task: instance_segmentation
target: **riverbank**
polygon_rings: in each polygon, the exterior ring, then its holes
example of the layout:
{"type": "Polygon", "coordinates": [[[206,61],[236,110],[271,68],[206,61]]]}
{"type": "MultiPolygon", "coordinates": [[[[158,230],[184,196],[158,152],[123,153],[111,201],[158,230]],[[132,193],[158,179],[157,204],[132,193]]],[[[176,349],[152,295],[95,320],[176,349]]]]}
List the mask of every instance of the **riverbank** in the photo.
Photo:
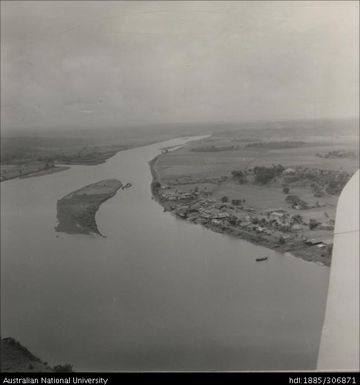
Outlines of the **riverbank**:
{"type": "Polygon", "coordinates": [[[68,364],[51,367],[48,363],[41,360],[33,354],[26,348],[13,338],[1,338],[1,361],[0,359],[1,366],[1,372],[34,372],[72,372],[72,366],[68,364]]]}
{"type": "Polygon", "coordinates": [[[49,160],[22,160],[17,163],[1,164],[1,182],[4,181],[19,178],[25,178],[44,175],[62,171],[69,169],[73,165],[96,165],[104,163],[118,152],[131,148],[131,146],[119,146],[114,149],[101,148],[94,151],[92,150],[80,150],[79,153],[73,154],[65,154],[49,156],[49,160]]]}
{"type": "Polygon", "coordinates": [[[14,165],[1,165],[1,182],[4,181],[19,178],[21,179],[26,178],[45,175],[54,173],[66,170],[70,168],[66,166],[59,166],[52,164],[49,165],[45,162],[29,162],[28,164],[14,165]]]}
{"type": "MultiPolygon", "coordinates": [[[[57,213],[58,225],[54,228],[58,232],[62,232],[70,234],[90,234],[92,233],[102,235],[97,226],[95,219],[95,215],[101,204],[115,195],[120,188],[123,187],[122,183],[116,179],[107,179],[88,185],[65,196],[57,201],[57,213]]],[[[129,187],[129,183],[125,186],[129,187]]]]}
{"type": "MultiPolygon", "coordinates": [[[[119,130],[105,129],[101,130],[101,136],[97,130],[86,130],[86,135],[80,130],[65,132],[61,130],[50,135],[46,135],[42,132],[28,132],[2,136],[1,145],[0,182],[17,178],[24,175],[37,176],[36,172],[56,167],[60,165],[98,165],[105,162],[119,152],[155,143],[198,132],[204,132],[205,128],[183,127],[171,127],[167,125],[163,127],[135,127],[119,130]]],[[[64,169],[56,169],[60,171],[64,169]]]]}
{"type": "MultiPolygon", "coordinates": [[[[163,155],[159,155],[149,162],[153,179],[151,185],[151,190],[154,198],[163,208],[179,218],[195,224],[199,224],[213,231],[240,238],[258,245],[283,253],[288,252],[297,257],[310,261],[330,266],[331,258],[332,242],[326,243],[303,235],[307,232],[300,230],[307,225],[299,214],[292,215],[285,211],[280,209],[264,211],[259,211],[245,204],[241,199],[238,203],[235,199],[231,203],[226,200],[215,200],[209,191],[200,191],[198,186],[204,183],[217,185],[222,183],[225,179],[215,180],[209,179],[203,180],[192,191],[189,187],[187,191],[179,190],[178,185],[172,186],[162,183],[159,171],[156,166],[163,155]],[[289,232],[290,227],[301,231],[289,232]]],[[[264,197],[267,187],[262,186],[264,197]]],[[[194,179],[186,187],[194,185],[194,179]]]]}

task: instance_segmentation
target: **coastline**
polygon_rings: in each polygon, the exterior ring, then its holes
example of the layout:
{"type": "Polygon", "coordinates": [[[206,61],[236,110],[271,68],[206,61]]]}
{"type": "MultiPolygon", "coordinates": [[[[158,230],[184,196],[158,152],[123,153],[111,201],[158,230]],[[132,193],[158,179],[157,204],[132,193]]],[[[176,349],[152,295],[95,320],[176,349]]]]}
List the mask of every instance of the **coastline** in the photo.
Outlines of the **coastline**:
{"type": "Polygon", "coordinates": [[[318,263],[328,267],[331,265],[331,259],[319,252],[319,249],[315,246],[310,246],[306,245],[302,242],[299,242],[295,245],[291,245],[284,243],[279,243],[277,238],[274,237],[266,238],[252,231],[247,231],[236,226],[230,226],[216,225],[209,221],[195,220],[186,218],[176,205],[178,203],[170,202],[162,197],[160,193],[161,185],[160,178],[156,169],[156,164],[162,154],[159,154],[149,162],[150,169],[152,174],[151,191],[153,198],[163,207],[164,211],[168,211],[179,219],[184,220],[192,224],[199,224],[212,231],[238,238],[269,249],[283,253],[289,253],[294,256],[310,262],[318,263]]]}

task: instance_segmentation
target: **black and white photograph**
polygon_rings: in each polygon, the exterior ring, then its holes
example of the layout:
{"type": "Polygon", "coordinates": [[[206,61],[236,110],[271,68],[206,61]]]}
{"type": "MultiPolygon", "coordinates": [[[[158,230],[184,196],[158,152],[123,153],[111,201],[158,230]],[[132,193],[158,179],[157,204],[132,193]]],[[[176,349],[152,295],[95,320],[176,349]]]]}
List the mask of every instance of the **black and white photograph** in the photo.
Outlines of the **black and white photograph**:
{"type": "MultiPolygon", "coordinates": [[[[9,384],[34,374],[77,373],[192,373],[359,372],[359,1],[109,1],[1,1],[1,375],[9,384]]],[[[347,376],[335,383],[358,384],[356,377],[347,376]]],[[[285,383],[318,384],[310,376],[306,381],[285,383]]]]}

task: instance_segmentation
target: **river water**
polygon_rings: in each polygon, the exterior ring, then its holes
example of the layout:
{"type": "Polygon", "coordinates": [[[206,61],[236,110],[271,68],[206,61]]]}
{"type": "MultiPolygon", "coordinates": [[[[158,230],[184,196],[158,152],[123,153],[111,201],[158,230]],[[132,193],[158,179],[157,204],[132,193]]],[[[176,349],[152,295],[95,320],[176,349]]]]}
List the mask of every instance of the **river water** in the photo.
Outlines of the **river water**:
{"type": "Polygon", "coordinates": [[[327,292],[329,268],[282,254],[182,221],[163,211],[160,205],[151,198],[150,185],[152,179],[148,162],[159,153],[162,147],[185,144],[187,137],[120,152],[103,164],[92,166],[74,166],[66,171],[33,178],[13,180],[1,183],[1,328],[3,337],[12,336],[49,364],[70,362],[79,371],[166,370],[271,370],[314,369],[316,362],[327,292]],[[122,190],[100,207],[96,217],[99,229],[105,237],[55,233],[57,200],[76,189],[106,178],[119,178],[123,183],[132,182],[132,188],[122,190]],[[258,263],[255,257],[270,256],[269,261],[258,263]]]}

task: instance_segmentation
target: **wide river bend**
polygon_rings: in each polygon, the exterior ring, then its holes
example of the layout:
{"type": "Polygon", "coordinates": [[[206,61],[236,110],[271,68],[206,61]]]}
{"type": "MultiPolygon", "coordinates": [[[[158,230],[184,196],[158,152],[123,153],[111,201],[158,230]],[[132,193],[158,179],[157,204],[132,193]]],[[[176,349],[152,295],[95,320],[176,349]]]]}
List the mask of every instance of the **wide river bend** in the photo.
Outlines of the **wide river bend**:
{"type": "Polygon", "coordinates": [[[162,147],[185,144],[189,137],[169,141],[119,152],[105,163],[93,166],[73,166],[65,171],[38,177],[1,182],[1,329],[3,337],[12,336],[49,364],[70,362],[79,371],[168,370],[270,370],[311,369],[315,367],[326,299],[329,269],[285,254],[281,254],[180,220],[165,212],[151,197],[150,184],[152,179],[148,162],[158,154],[162,147]],[[75,190],[105,178],[117,178],[124,183],[131,182],[133,187],[119,192],[99,208],[96,218],[100,230],[106,237],[60,234],[55,232],[57,200],[75,190]],[[256,263],[255,257],[270,256],[268,262],[256,263]]]}

